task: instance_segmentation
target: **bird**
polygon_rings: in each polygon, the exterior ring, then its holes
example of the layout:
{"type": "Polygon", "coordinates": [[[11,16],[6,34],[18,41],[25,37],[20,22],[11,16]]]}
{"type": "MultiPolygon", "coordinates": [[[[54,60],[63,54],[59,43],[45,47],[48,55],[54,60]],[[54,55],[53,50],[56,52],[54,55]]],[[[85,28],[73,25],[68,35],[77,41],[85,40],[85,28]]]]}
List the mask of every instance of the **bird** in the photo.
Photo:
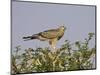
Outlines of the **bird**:
{"type": "Polygon", "coordinates": [[[41,32],[34,34],[30,36],[23,37],[23,38],[25,41],[30,40],[39,39],[37,40],[44,41],[48,41],[51,48],[55,50],[56,48],[57,41],[60,40],[63,36],[65,32],[66,28],[65,26],[61,26],[55,29],[51,29],[41,32]]]}

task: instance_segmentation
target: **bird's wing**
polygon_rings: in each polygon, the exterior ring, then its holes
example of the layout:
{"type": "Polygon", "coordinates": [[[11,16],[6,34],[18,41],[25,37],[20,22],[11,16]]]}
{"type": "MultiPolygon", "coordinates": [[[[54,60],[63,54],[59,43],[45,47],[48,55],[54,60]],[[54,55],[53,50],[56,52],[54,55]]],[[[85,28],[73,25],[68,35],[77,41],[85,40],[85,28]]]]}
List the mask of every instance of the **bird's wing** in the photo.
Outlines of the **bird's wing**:
{"type": "Polygon", "coordinates": [[[59,32],[58,29],[50,29],[52,30],[43,31],[45,32],[41,32],[38,34],[44,38],[50,39],[57,38],[59,32]]]}

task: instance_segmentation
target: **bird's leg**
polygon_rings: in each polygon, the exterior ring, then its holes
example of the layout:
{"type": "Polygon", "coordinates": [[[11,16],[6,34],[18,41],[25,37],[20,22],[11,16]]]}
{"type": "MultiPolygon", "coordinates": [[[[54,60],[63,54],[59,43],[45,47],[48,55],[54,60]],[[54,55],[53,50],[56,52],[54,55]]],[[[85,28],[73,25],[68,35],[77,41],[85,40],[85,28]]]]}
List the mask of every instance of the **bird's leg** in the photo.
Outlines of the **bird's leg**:
{"type": "Polygon", "coordinates": [[[56,53],[56,44],[57,40],[55,39],[53,39],[49,41],[50,46],[51,46],[53,54],[55,51],[56,53]]]}
{"type": "Polygon", "coordinates": [[[52,45],[54,46],[52,47],[53,49],[52,51],[55,55],[56,53],[56,45],[52,45]]]}
{"type": "Polygon", "coordinates": [[[53,45],[49,45],[51,46],[51,50],[54,51],[55,51],[56,47],[53,45]]]}
{"type": "Polygon", "coordinates": [[[55,50],[56,48],[54,45],[53,49],[55,50]]]}

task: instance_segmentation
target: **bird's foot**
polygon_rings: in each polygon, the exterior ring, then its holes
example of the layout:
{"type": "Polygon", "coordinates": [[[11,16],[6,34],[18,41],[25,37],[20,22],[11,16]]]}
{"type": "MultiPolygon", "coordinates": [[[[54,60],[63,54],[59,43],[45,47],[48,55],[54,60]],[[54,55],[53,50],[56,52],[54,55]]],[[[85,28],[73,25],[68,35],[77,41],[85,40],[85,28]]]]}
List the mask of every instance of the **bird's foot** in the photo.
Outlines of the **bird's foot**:
{"type": "Polygon", "coordinates": [[[54,54],[56,54],[57,50],[55,47],[50,51],[54,54]]]}

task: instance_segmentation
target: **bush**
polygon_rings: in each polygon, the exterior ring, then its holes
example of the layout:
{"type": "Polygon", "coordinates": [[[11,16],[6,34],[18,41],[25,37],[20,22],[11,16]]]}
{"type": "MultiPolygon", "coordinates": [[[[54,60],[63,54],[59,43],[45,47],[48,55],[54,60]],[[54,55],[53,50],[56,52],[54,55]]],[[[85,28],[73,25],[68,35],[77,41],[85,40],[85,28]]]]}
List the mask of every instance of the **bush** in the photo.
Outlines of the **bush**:
{"type": "Polygon", "coordinates": [[[95,47],[93,48],[89,48],[89,43],[92,38],[94,34],[93,33],[89,33],[88,35],[88,39],[87,37],[84,42],[77,41],[73,44],[72,44],[67,40],[65,40],[65,42],[61,47],[61,48],[56,49],[55,52],[51,52],[53,51],[51,50],[47,47],[48,48],[39,48],[35,49],[29,48],[23,51],[25,52],[21,53],[20,52],[21,49],[19,45],[18,47],[17,45],[16,50],[12,55],[12,74],[26,73],[37,72],[47,72],[64,71],[80,70],[84,70],[96,68],[92,66],[96,65],[94,63],[95,58],[92,57],[95,57],[95,49],[96,51],[95,47]],[[75,48],[76,50],[73,49],[73,45],[75,45],[75,48]]]}

